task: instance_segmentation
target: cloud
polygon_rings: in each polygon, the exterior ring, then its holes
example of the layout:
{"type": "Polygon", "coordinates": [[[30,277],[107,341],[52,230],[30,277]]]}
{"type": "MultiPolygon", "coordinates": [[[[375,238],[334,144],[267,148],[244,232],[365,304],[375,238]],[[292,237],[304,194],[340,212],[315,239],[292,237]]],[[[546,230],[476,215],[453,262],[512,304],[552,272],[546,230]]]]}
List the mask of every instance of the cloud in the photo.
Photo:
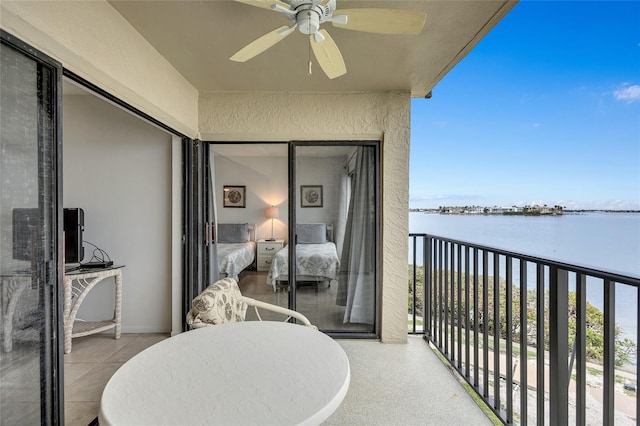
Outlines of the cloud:
{"type": "Polygon", "coordinates": [[[640,100],[640,85],[631,85],[614,91],[613,93],[616,100],[625,101],[629,103],[640,100]]]}

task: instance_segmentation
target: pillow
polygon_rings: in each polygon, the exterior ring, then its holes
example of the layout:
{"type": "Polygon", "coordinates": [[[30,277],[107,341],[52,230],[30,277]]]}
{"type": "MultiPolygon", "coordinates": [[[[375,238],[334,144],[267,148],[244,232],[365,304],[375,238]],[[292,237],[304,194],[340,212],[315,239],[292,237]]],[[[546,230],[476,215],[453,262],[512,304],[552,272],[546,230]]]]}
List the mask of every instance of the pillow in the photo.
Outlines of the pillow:
{"type": "Polygon", "coordinates": [[[326,225],[321,223],[319,224],[297,224],[297,244],[321,244],[327,242],[326,233],[326,225]]]}
{"type": "Polygon", "coordinates": [[[218,243],[242,243],[250,241],[249,234],[249,230],[248,223],[241,224],[218,224],[218,243]]]}
{"type": "Polygon", "coordinates": [[[198,320],[204,323],[217,325],[232,322],[239,322],[244,321],[246,310],[246,306],[243,301],[241,293],[235,280],[231,278],[224,278],[212,284],[208,287],[192,301],[192,308],[187,315],[187,323],[191,325],[198,320]]]}

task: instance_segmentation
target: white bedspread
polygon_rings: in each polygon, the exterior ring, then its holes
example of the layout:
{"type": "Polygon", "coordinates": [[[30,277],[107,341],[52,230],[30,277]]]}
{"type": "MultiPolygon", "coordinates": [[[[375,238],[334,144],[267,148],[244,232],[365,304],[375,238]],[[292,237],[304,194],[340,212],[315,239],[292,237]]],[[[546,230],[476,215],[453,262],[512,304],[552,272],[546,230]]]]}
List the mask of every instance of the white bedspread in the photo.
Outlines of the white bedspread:
{"type": "Polygon", "coordinates": [[[255,258],[255,242],[247,242],[243,243],[217,243],[218,271],[220,275],[226,274],[226,276],[237,280],[239,273],[254,262],[255,258]]]}
{"type": "MultiPolygon", "coordinates": [[[[335,244],[331,242],[320,244],[298,244],[296,247],[296,275],[317,278],[321,280],[330,280],[337,279],[340,263],[338,258],[335,244]]],[[[267,283],[272,285],[275,292],[276,288],[276,282],[288,280],[288,247],[286,247],[275,254],[267,279],[267,283]]]]}

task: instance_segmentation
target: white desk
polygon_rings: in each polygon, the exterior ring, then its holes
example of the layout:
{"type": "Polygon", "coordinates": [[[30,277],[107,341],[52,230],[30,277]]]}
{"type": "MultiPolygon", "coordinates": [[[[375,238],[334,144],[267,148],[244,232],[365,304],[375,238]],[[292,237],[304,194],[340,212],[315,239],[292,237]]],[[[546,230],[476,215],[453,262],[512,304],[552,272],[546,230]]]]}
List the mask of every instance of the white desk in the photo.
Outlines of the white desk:
{"type": "Polygon", "coordinates": [[[257,425],[319,424],[331,415],[342,402],[348,390],[350,379],[349,362],[344,351],[333,339],[318,331],[292,323],[248,321],[201,328],[178,335],[151,346],[128,361],[114,374],[104,389],[100,404],[99,425],[257,425]]]}
{"type": "Polygon", "coordinates": [[[4,352],[12,352],[13,325],[15,312],[21,295],[27,287],[31,285],[32,281],[32,274],[25,272],[16,272],[16,273],[0,276],[2,288],[2,307],[3,343],[2,348],[4,352]]]}
{"type": "Polygon", "coordinates": [[[64,294],[63,309],[64,331],[64,354],[70,353],[72,348],[72,338],[85,336],[114,328],[114,339],[119,339],[121,335],[122,269],[123,265],[101,269],[84,269],[68,272],[64,275],[64,294]],[[99,283],[105,279],[114,277],[115,285],[114,317],[103,321],[81,322],[75,321],[78,310],[88,293],[99,283]]]}

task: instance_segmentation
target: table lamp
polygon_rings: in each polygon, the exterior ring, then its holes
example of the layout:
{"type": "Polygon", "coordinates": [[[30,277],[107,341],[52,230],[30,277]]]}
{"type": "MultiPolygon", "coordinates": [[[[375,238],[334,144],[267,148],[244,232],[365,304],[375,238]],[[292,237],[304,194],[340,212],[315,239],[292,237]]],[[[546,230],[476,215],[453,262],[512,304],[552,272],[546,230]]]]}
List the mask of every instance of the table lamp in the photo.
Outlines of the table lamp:
{"type": "Polygon", "coordinates": [[[275,241],[275,239],[273,236],[273,220],[279,216],[279,209],[276,207],[272,206],[265,209],[265,214],[266,218],[271,219],[271,238],[265,240],[268,241],[275,241]]]}

